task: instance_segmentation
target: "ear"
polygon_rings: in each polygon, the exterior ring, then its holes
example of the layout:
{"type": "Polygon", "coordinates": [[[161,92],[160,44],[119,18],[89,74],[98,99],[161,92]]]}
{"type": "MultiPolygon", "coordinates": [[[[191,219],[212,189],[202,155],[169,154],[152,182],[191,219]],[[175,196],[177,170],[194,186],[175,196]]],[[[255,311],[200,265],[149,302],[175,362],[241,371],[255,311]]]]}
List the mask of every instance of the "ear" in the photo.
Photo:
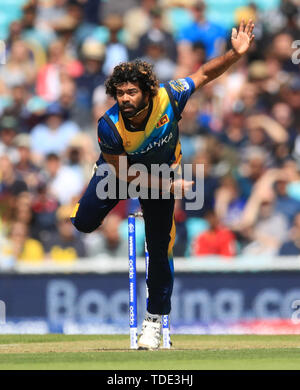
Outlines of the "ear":
{"type": "Polygon", "coordinates": [[[143,93],[144,100],[148,103],[148,102],[150,98],[150,93],[151,92],[147,91],[143,93]]]}

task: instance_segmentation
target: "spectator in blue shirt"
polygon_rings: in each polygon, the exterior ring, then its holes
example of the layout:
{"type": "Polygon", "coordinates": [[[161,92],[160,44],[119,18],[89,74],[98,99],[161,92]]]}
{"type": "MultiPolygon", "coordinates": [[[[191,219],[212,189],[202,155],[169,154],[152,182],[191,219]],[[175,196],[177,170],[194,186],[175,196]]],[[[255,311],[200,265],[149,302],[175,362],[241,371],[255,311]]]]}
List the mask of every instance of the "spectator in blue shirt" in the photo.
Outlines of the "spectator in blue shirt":
{"type": "Polygon", "coordinates": [[[191,24],[181,30],[178,35],[178,39],[179,43],[186,41],[192,44],[199,41],[203,43],[205,47],[206,51],[206,55],[208,59],[209,59],[221,54],[225,44],[226,35],[226,31],[219,25],[211,22],[206,19],[205,14],[205,3],[201,0],[196,2],[192,7],[192,11],[194,20],[191,24]]]}
{"type": "Polygon", "coordinates": [[[44,157],[50,153],[55,153],[60,154],[65,151],[70,141],[79,131],[79,126],[75,122],[68,120],[64,120],[62,107],[56,103],[52,103],[47,110],[45,123],[38,124],[32,129],[31,136],[31,147],[36,160],[44,157]]]}
{"type": "Polygon", "coordinates": [[[278,254],[281,256],[299,256],[300,254],[300,212],[299,212],[295,215],[293,225],[290,232],[290,240],[285,241],[280,248],[278,254]]]}
{"type": "Polygon", "coordinates": [[[276,200],[275,207],[278,212],[285,214],[288,219],[290,225],[292,225],[295,215],[300,212],[300,201],[289,196],[287,190],[287,186],[289,182],[288,177],[282,172],[277,179],[274,184],[274,188],[276,195],[276,200]]]}

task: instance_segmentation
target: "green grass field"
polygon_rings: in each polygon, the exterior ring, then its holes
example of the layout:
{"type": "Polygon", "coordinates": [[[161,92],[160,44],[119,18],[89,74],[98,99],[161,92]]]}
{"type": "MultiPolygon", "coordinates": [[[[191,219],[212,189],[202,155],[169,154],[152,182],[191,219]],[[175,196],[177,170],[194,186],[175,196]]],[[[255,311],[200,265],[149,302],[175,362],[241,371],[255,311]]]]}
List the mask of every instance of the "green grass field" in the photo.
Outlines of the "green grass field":
{"type": "Polygon", "coordinates": [[[145,351],[129,350],[129,336],[123,335],[53,335],[0,335],[0,370],[121,370],[178,370],[281,370],[300,370],[300,337],[291,335],[279,336],[233,335],[208,335],[172,335],[173,346],[171,350],[145,351]]]}

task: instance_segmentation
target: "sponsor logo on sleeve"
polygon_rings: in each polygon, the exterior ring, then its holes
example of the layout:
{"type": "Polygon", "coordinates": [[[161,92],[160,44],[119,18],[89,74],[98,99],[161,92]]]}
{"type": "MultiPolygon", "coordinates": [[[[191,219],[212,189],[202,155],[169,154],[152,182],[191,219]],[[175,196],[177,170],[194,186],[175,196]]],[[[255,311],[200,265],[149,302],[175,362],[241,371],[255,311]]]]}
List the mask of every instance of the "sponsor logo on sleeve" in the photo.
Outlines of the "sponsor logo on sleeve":
{"type": "Polygon", "coordinates": [[[188,83],[185,79],[178,79],[176,80],[171,80],[169,83],[170,85],[175,91],[180,92],[186,91],[189,90],[190,87],[188,83]]]}

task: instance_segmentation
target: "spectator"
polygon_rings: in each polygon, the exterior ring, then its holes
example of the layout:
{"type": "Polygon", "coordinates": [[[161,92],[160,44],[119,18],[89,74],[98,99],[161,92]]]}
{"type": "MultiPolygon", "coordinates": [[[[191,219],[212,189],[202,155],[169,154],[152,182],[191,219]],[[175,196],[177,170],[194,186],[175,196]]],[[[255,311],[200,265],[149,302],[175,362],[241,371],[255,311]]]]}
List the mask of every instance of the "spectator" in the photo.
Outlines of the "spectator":
{"type": "Polygon", "coordinates": [[[163,23],[163,10],[159,8],[155,8],[150,11],[151,25],[149,29],[140,37],[137,51],[136,56],[141,57],[145,55],[145,47],[149,41],[161,41],[165,50],[166,55],[171,61],[176,63],[177,59],[177,48],[176,43],[171,33],[166,30],[163,23]]]}
{"type": "Polygon", "coordinates": [[[295,1],[291,0],[281,0],[278,7],[273,7],[273,9],[264,10],[266,11],[262,15],[263,19],[264,19],[267,30],[270,35],[273,35],[287,28],[287,27],[290,22],[290,18],[296,21],[298,14],[298,9],[295,1]]]}
{"type": "Polygon", "coordinates": [[[225,43],[226,33],[221,26],[206,19],[205,14],[205,4],[203,0],[198,0],[194,2],[191,8],[193,15],[194,19],[192,23],[188,26],[182,29],[179,33],[178,39],[180,44],[185,44],[186,41],[192,44],[199,41],[203,43],[206,50],[206,54],[207,58],[211,58],[215,57],[223,52],[225,47],[225,43]]]}
{"type": "Polygon", "coordinates": [[[293,51],[292,47],[293,41],[293,37],[287,32],[279,32],[273,39],[272,44],[272,48],[273,52],[281,64],[281,69],[288,73],[299,73],[299,67],[291,61],[293,51]]]}
{"type": "Polygon", "coordinates": [[[15,163],[19,160],[19,155],[16,147],[14,143],[18,130],[18,123],[15,118],[11,116],[6,115],[1,118],[0,123],[0,156],[8,156],[10,160],[15,163]]]}
{"type": "Polygon", "coordinates": [[[176,68],[176,64],[170,59],[166,55],[166,50],[164,40],[162,36],[150,36],[144,43],[145,51],[145,55],[140,60],[153,64],[155,73],[156,73],[158,78],[161,83],[168,81],[174,78],[176,68]]]}
{"type": "Polygon", "coordinates": [[[24,108],[24,116],[26,121],[26,125],[24,127],[25,132],[31,133],[31,131],[35,126],[43,121],[45,116],[48,103],[43,99],[38,96],[32,96],[27,100],[26,105],[24,108]]]}
{"type": "Polygon", "coordinates": [[[13,164],[9,157],[6,155],[0,156],[0,172],[1,182],[0,191],[1,195],[7,194],[9,196],[13,195],[17,195],[22,192],[27,190],[26,184],[19,175],[15,172],[13,164]]]}
{"type": "Polygon", "coordinates": [[[103,2],[96,1],[92,0],[84,0],[76,1],[69,1],[66,7],[67,11],[67,16],[72,18],[76,23],[76,29],[73,34],[73,40],[76,45],[76,50],[78,54],[82,45],[85,40],[95,31],[96,25],[102,22],[102,14],[103,13],[99,14],[99,8],[102,8],[103,2]],[[93,21],[89,20],[90,17],[88,17],[86,12],[88,4],[92,6],[91,8],[95,8],[95,12],[93,15],[93,21]]]}
{"type": "Polygon", "coordinates": [[[284,98],[288,105],[292,108],[295,118],[295,123],[298,129],[299,129],[300,121],[300,78],[298,74],[296,76],[292,76],[289,81],[282,89],[282,98],[284,98]]]}
{"type": "Polygon", "coordinates": [[[56,212],[59,206],[57,199],[51,194],[46,183],[41,182],[38,187],[36,192],[33,197],[32,202],[32,214],[31,233],[32,237],[37,239],[43,243],[48,240],[50,236],[54,234],[57,228],[56,223],[56,212]]]}
{"type": "Polygon", "coordinates": [[[47,108],[45,122],[37,125],[32,129],[31,136],[31,144],[32,152],[36,161],[41,161],[47,154],[52,153],[62,154],[65,151],[70,141],[79,131],[78,125],[74,122],[69,120],[65,120],[62,107],[57,103],[53,103],[47,108]]]}
{"type": "Polygon", "coordinates": [[[192,74],[204,64],[206,60],[206,56],[205,47],[203,43],[198,41],[189,46],[186,45],[179,48],[178,56],[176,73],[174,78],[180,78],[187,77],[192,74]]]}
{"type": "Polygon", "coordinates": [[[98,85],[100,86],[96,87],[94,91],[92,100],[93,104],[92,111],[93,109],[93,118],[92,116],[93,122],[93,128],[96,128],[99,119],[115,102],[113,98],[109,96],[106,95],[105,90],[105,86],[103,85],[98,85]]]}
{"type": "Polygon", "coordinates": [[[256,111],[265,113],[266,111],[270,111],[271,107],[276,101],[274,94],[274,82],[273,78],[274,76],[269,70],[266,62],[262,60],[254,60],[249,64],[248,71],[248,78],[250,83],[255,87],[257,92],[258,100],[256,107],[256,111]]]}
{"type": "Polygon", "coordinates": [[[26,184],[30,192],[35,193],[41,179],[40,175],[40,171],[39,167],[32,162],[32,157],[30,147],[30,136],[27,134],[18,134],[14,140],[14,144],[17,148],[19,157],[18,161],[15,165],[15,171],[26,184]]]}
{"type": "Polygon", "coordinates": [[[57,223],[57,232],[49,236],[48,240],[44,240],[44,244],[46,255],[46,257],[54,262],[61,263],[67,263],[76,261],[79,258],[86,256],[86,251],[84,243],[80,235],[75,234],[74,228],[70,220],[70,216],[72,212],[72,207],[69,205],[64,205],[59,207],[56,213],[57,223]]]}
{"type": "MultiPolygon", "coordinates": [[[[82,133],[78,133],[70,142],[69,146],[66,152],[65,164],[77,175],[80,182],[86,182],[87,184],[90,179],[93,164],[91,160],[93,153],[93,146],[91,141],[89,135],[82,133]]],[[[94,156],[95,159],[96,152],[94,156]]]]}
{"type": "Polygon", "coordinates": [[[98,1],[90,0],[84,0],[83,5],[84,22],[85,21],[91,24],[98,24],[101,19],[103,3],[98,1]]]}
{"type": "Polygon", "coordinates": [[[64,112],[65,118],[74,122],[84,131],[88,131],[91,127],[93,123],[91,116],[90,110],[87,106],[77,104],[76,96],[77,92],[77,89],[75,80],[70,78],[61,86],[60,96],[58,101],[64,112]]]}
{"type": "Polygon", "coordinates": [[[61,158],[57,154],[51,153],[46,156],[45,169],[45,179],[48,184],[48,188],[52,196],[54,196],[61,205],[63,205],[71,203],[73,199],[79,196],[82,191],[84,184],[83,177],[74,172],[71,167],[69,167],[63,164],[61,158]]]}
{"type": "Polygon", "coordinates": [[[21,21],[22,25],[22,35],[23,39],[37,43],[46,49],[50,42],[55,39],[55,35],[52,29],[45,24],[38,24],[37,15],[38,5],[37,1],[33,0],[29,0],[24,4],[23,9],[23,13],[21,21]]]}
{"type": "Polygon", "coordinates": [[[157,0],[143,0],[137,6],[127,10],[124,15],[124,27],[127,35],[126,42],[127,47],[131,50],[136,50],[138,46],[139,38],[149,29],[151,25],[151,11],[157,7],[157,0]],[[139,23],[136,22],[139,21],[139,23]]]}
{"type": "Polygon", "coordinates": [[[0,211],[2,219],[5,223],[9,223],[11,221],[15,205],[16,197],[21,193],[27,190],[27,186],[20,176],[15,172],[13,163],[7,155],[0,156],[0,211]]]}
{"type": "Polygon", "coordinates": [[[215,135],[220,134],[222,127],[222,114],[223,112],[222,105],[220,105],[219,99],[216,95],[214,88],[214,84],[210,83],[206,85],[201,89],[201,94],[199,94],[199,104],[201,108],[198,119],[201,127],[203,131],[208,132],[215,135]]]}
{"type": "Polygon", "coordinates": [[[32,203],[32,196],[28,191],[24,191],[17,195],[15,199],[15,203],[13,209],[12,220],[21,222],[25,224],[29,230],[29,234],[31,237],[30,231],[30,227],[32,220],[32,211],[31,207],[32,203]]]}
{"type": "Polygon", "coordinates": [[[39,6],[37,10],[37,19],[40,24],[45,24],[49,26],[49,28],[53,29],[56,23],[56,21],[63,17],[67,15],[67,11],[66,7],[68,0],[54,0],[48,4],[46,4],[42,2],[39,6]]]}
{"type": "Polygon", "coordinates": [[[198,119],[200,104],[199,106],[198,95],[195,95],[190,98],[187,103],[185,109],[182,114],[181,125],[179,129],[180,135],[180,140],[182,148],[182,159],[183,163],[190,163],[198,152],[200,152],[202,148],[204,148],[205,141],[201,135],[203,131],[202,130],[198,119]]]}
{"type": "Polygon", "coordinates": [[[246,122],[247,127],[249,140],[252,145],[260,146],[264,146],[267,142],[274,143],[284,143],[288,141],[288,135],[284,127],[279,123],[270,117],[266,115],[249,115],[246,122]]]}
{"type": "Polygon", "coordinates": [[[22,40],[22,24],[20,20],[15,20],[10,24],[9,29],[8,36],[6,40],[6,46],[8,51],[12,50],[11,49],[12,44],[16,41],[22,40]]]}
{"type": "MultiPolygon", "coordinates": [[[[186,210],[187,217],[201,218],[205,215],[207,211],[213,210],[214,206],[214,200],[215,192],[218,187],[219,183],[217,178],[213,176],[212,171],[212,163],[211,158],[209,154],[205,152],[199,152],[193,160],[193,178],[192,180],[196,183],[197,180],[201,180],[204,193],[204,199],[203,207],[199,210],[187,210],[185,205],[186,203],[186,199],[183,199],[183,209],[186,210]],[[203,178],[202,175],[202,170],[199,170],[198,175],[201,175],[196,177],[197,173],[196,168],[197,164],[203,168],[203,178]]],[[[195,191],[195,186],[193,186],[193,191],[195,191]]]]}
{"type": "Polygon", "coordinates": [[[235,179],[231,176],[226,176],[221,180],[221,184],[216,192],[216,198],[214,210],[219,219],[224,225],[234,231],[239,225],[241,218],[242,214],[246,204],[246,200],[241,197],[240,191],[237,183],[235,179]]]}
{"type": "Polygon", "coordinates": [[[243,104],[236,104],[228,114],[224,118],[224,130],[219,136],[220,141],[225,144],[238,150],[242,148],[246,145],[247,141],[247,132],[245,124],[246,122],[246,117],[243,104]]]}
{"type": "Polygon", "coordinates": [[[287,131],[288,138],[284,144],[287,145],[289,153],[293,151],[294,146],[297,135],[297,132],[295,122],[295,117],[292,109],[287,103],[278,101],[272,107],[271,111],[273,118],[287,131]]]}
{"type": "Polygon", "coordinates": [[[80,62],[71,56],[65,53],[65,43],[61,40],[54,40],[48,47],[47,63],[39,69],[36,81],[36,91],[39,96],[49,102],[53,102],[59,99],[61,92],[63,77],[67,75],[74,77],[80,77],[83,72],[83,68],[80,62]]]}
{"type": "Polygon", "coordinates": [[[99,85],[103,85],[105,80],[105,76],[103,70],[103,65],[105,58],[106,49],[103,44],[89,38],[82,44],[81,53],[84,70],[82,74],[76,79],[76,101],[79,106],[85,109],[90,109],[92,106],[92,97],[95,90],[99,85]]]}
{"type": "Polygon", "coordinates": [[[75,32],[79,25],[79,23],[77,19],[68,14],[65,15],[54,22],[53,28],[59,41],[61,41],[64,47],[64,51],[67,58],[71,58],[74,59],[71,67],[69,67],[69,71],[73,73],[73,76],[75,76],[77,72],[81,72],[81,68],[79,63],[75,59],[77,56],[77,42],[75,36],[75,32]]]}
{"type": "Polygon", "coordinates": [[[239,101],[243,104],[244,110],[244,111],[247,115],[247,116],[251,114],[257,114],[257,113],[262,111],[262,109],[261,104],[260,106],[261,100],[259,94],[259,88],[255,83],[251,82],[246,82],[240,92],[239,101]]]}
{"type": "Polygon", "coordinates": [[[300,213],[298,212],[294,217],[294,219],[292,227],[289,233],[289,238],[283,243],[279,249],[278,254],[280,256],[299,256],[300,254],[300,213]]]}
{"type": "Polygon", "coordinates": [[[211,156],[212,165],[213,169],[212,168],[212,173],[216,178],[220,178],[226,175],[231,175],[235,170],[239,162],[239,157],[237,151],[233,148],[228,147],[228,146],[221,143],[218,139],[214,137],[208,136],[205,141],[205,149],[207,153],[211,156]]]}
{"type": "Polygon", "coordinates": [[[10,248],[10,252],[13,258],[18,261],[23,262],[27,262],[41,264],[43,261],[45,256],[42,244],[37,240],[29,237],[28,227],[24,222],[17,221],[12,224],[8,237],[8,240],[10,248]]]}
{"type": "Polygon", "coordinates": [[[162,0],[160,4],[164,7],[164,16],[166,28],[171,32],[176,39],[181,31],[186,27],[190,26],[193,21],[193,14],[190,7],[194,4],[194,0],[162,0]]]}
{"type": "Polygon", "coordinates": [[[105,61],[103,65],[103,70],[106,76],[110,75],[114,67],[120,63],[125,62],[129,60],[129,54],[126,46],[124,45],[122,36],[123,28],[123,18],[118,14],[109,14],[104,20],[104,24],[108,31],[108,39],[106,43],[106,56],[105,61]]]}
{"type": "Polygon", "coordinates": [[[288,180],[288,184],[286,188],[286,191],[289,197],[294,199],[300,201],[300,172],[298,162],[290,158],[285,161],[282,165],[283,172],[283,176],[288,180]]]}
{"type": "Polygon", "coordinates": [[[120,232],[122,219],[118,214],[114,213],[109,214],[101,226],[97,231],[97,237],[95,234],[91,237],[86,237],[87,248],[89,256],[107,255],[115,257],[123,257],[127,253],[128,249],[127,245],[127,241],[123,240],[120,232]]]}
{"type": "Polygon", "coordinates": [[[257,147],[249,147],[243,151],[243,158],[241,158],[241,162],[237,170],[235,170],[234,175],[237,181],[240,188],[242,198],[248,199],[251,194],[253,187],[258,180],[266,172],[267,168],[267,154],[264,148],[257,147]]]}
{"type": "Polygon", "coordinates": [[[8,107],[6,107],[3,114],[13,117],[17,121],[20,132],[29,132],[30,128],[29,118],[29,114],[27,108],[28,103],[32,97],[32,92],[31,94],[30,89],[26,86],[25,82],[16,82],[11,88],[11,102],[8,107]]]}
{"type": "Polygon", "coordinates": [[[288,220],[286,216],[276,210],[275,205],[276,197],[270,185],[273,179],[273,177],[277,175],[277,171],[268,171],[256,185],[244,209],[239,229],[242,232],[246,230],[248,236],[249,244],[244,247],[242,251],[243,254],[272,255],[276,254],[281,244],[286,238],[288,227],[288,220]]]}
{"type": "Polygon", "coordinates": [[[36,70],[35,65],[31,58],[29,49],[25,41],[21,40],[15,40],[12,44],[6,65],[0,67],[0,77],[9,88],[17,84],[25,84],[30,87],[33,87],[35,80],[36,74],[36,70]]]}
{"type": "Polygon", "coordinates": [[[209,210],[205,215],[205,219],[209,222],[209,226],[208,230],[200,234],[195,240],[193,244],[193,250],[192,255],[197,256],[205,256],[216,255],[228,257],[232,257],[236,255],[236,246],[235,237],[233,233],[227,228],[222,225],[213,210],[209,210]]]}
{"type": "Polygon", "coordinates": [[[288,192],[289,180],[290,179],[286,169],[283,168],[280,172],[279,170],[277,177],[276,176],[274,180],[274,190],[276,195],[275,208],[279,213],[284,214],[287,218],[290,227],[292,223],[294,218],[294,217],[300,210],[300,199],[296,199],[290,196],[288,192]]]}

